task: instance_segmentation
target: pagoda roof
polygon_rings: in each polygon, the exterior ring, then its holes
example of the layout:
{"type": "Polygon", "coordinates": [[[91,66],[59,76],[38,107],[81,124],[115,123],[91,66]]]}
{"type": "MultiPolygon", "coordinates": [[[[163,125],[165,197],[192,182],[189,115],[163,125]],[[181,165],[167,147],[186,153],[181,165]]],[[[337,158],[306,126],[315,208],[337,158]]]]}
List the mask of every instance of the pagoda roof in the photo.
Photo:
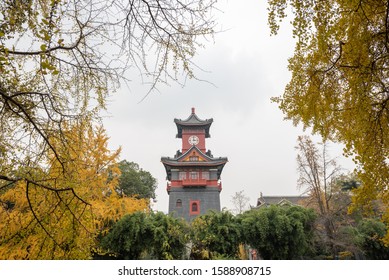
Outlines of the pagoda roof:
{"type": "Polygon", "coordinates": [[[204,167],[213,168],[218,170],[218,176],[219,178],[224,166],[228,161],[227,157],[219,157],[215,158],[208,155],[204,153],[194,145],[189,149],[189,150],[179,156],[174,158],[166,157],[161,157],[161,161],[164,165],[169,178],[170,180],[171,169],[186,167],[190,168],[197,167],[204,167]],[[189,160],[189,157],[194,154],[199,157],[199,161],[193,161],[189,160]]]}
{"type": "Polygon", "coordinates": [[[174,121],[176,124],[178,132],[176,137],[178,138],[182,138],[182,132],[183,128],[205,129],[205,137],[208,138],[210,137],[209,130],[213,120],[212,118],[203,120],[198,117],[195,113],[195,108],[192,108],[192,112],[190,116],[187,119],[183,120],[175,118],[174,121]]]}

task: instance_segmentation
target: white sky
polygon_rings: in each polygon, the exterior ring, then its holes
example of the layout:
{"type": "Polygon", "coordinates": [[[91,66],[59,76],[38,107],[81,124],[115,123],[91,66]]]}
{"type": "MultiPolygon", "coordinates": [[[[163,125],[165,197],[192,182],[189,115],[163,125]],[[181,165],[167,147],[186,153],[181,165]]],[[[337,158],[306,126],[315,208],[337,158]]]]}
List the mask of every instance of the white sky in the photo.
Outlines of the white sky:
{"type": "MultiPolygon", "coordinates": [[[[287,68],[287,59],[292,56],[294,45],[289,24],[283,25],[278,36],[271,36],[267,23],[267,1],[250,0],[240,1],[224,1],[218,4],[223,13],[216,13],[216,18],[221,28],[226,31],[215,35],[215,42],[209,42],[204,49],[199,50],[195,62],[208,72],[197,72],[197,76],[214,84],[193,80],[189,80],[184,88],[175,84],[160,87],[160,92],[151,93],[143,102],[139,103],[149,87],[136,82],[130,84],[130,89],[124,87],[112,96],[108,110],[110,117],[103,120],[109,137],[111,149],[122,147],[121,159],[135,162],[158,179],[157,200],[153,208],[167,213],[168,208],[168,195],[166,191],[165,170],[160,160],[161,156],[174,156],[175,152],[181,148],[181,139],[175,138],[176,127],[172,119],[177,118],[185,119],[190,115],[192,106],[196,108],[196,113],[201,119],[214,118],[210,131],[211,137],[207,139],[207,149],[210,149],[215,157],[226,156],[229,160],[222,173],[223,189],[221,193],[221,206],[232,210],[231,196],[236,192],[243,190],[246,195],[250,197],[250,204],[255,205],[260,191],[265,195],[295,195],[301,193],[296,187],[297,176],[295,147],[297,136],[304,134],[301,128],[294,127],[290,121],[284,121],[283,116],[276,104],[270,102],[270,97],[281,95],[290,77],[287,68]]],[[[332,144],[329,151],[332,157],[341,156],[341,147],[332,144]]],[[[338,162],[345,168],[351,171],[353,167],[351,161],[340,158],[338,162]]]]}

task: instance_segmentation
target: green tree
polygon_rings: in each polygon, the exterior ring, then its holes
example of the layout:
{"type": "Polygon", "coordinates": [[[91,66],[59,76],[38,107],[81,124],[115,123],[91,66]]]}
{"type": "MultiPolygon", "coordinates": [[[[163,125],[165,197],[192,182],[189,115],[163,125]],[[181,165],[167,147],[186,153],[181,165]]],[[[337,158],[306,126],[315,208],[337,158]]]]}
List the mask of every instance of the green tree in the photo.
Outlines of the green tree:
{"type": "Polygon", "coordinates": [[[239,252],[239,245],[241,243],[241,232],[238,220],[229,211],[215,212],[211,211],[206,214],[199,216],[192,222],[191,226],[192,256],[196,259],[209,259],[228,258],[237,259],[239,252]]]}
{"type": "Polygon", "coordinates": [[[180,220],[164,214],[161,212],[155,213],[136,212],[136,213],[125,216],[115,224],[111,230],[106,236],[102,238],[101,247],[109,253],[120,259],[181,259],[185,253],[188,234],[188,226],[184,220],[180,220]]]}
{"type": "Polygon", "coordinates": [[[133,214],[125,216],[121,219],[114,225],[109,233],[102,239],[101,244],[102,248],[110,252],[120,259],[140,259],[142,253],[145,249],[145,245],[149,244],[150,238],[148,234],[147,224],[145,222],[146,217],[146,213],[142,212],[137,212],[133,214]]]}
{"type": "Polygon", "coordinates": [[[172,217],[161,212],[157,212],[150,215],[151,231],[151,235],[152,239],[148,253],[151,258],[156,259],[163,259],[167,260],[176,259],[182,259],[187,250],[187,246],[189,235],[189,229],[188,225],[185,220],[172,217]]]}
{"type": "Polygon", "coordinates": [[[125,160],[119,162],[118,166],[121,172],[119,179],[118,189],[119,193],[123,193],[128,196],[136,196],[140,198],[155,198],[155,190],[157,186],[157,181],[149,172],[144,170],[140,168],[138,164],[133,162],[129,162],[125,160]]]}
{"type": "Polygon", "coordinates": [[[297,206],[273,206],[248,211],[240,215],[241,224],[244,242],[257,250],[261,257],[265,259],[298,259],[308,254],[312,244],[314,220],[316,216],[312,209],[307,209],[297,206]]]}
{"type": "Polygon", "coordinates": [[[385,260],[389,259],[389,248],[385,245],[383,241],[383,237],[385,236],[386,230],[385,224],[380,221],[376,219],[363,219],[355,226],[347,226],[342,229],[344,237],[348,239],[350,243],[359,249],[353,252],[356,257],[368,259],[378,259],[385,260]]]}
{"type": "MultiPolygon", "coordinates": [[[[294,125],[300,123],[307,127],[311,127],[315,133],[321,134],[324,138],[345,144],[345,154],[353,157],[358,166],[359,176],[363,183],[361,187],[355,190],[354,204],[365,208],[374,200],[381,199],[387,207],[383,218],[389,224],[389,159],[389,82],[388,78],[389,48],[389,35],[388,22],[389,6],[386,1],[367,0],[363,1],[358,0],[346,1],[334,0],[322,1],[269,0],[269,23],[273,34],[278,33],[279,21],[286,17],[289,10],[293,13],[293,35],[296,40],[294,55],[289,61],[289,66],[292,76],[281,97],[274,98],[288,119],[293,120],[294,125]]],[[[389,230],[385,241],[389,245],[389,230]]]]}

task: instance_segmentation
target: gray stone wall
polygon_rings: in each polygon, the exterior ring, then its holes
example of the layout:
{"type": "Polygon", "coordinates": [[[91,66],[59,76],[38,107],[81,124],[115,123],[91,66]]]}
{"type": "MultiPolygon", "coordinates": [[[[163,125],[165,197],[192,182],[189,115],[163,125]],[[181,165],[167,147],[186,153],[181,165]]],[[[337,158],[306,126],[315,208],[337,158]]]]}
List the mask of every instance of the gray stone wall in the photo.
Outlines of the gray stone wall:
{"type": "Polygon", "coordinates": [[[213,210],[219,212],[221,208],[220,205],[220,193],[217,187],[183,187],[177,188],[173,187],[170,191],[169,196],[169,213],[176,217],[182,217],[188,221],[192,220],[198,215],[190,215],[190,201],[197,200],[200,202],[200,215],[205,213],[209,210],[213,210]],[[181,200],[181,207],[177,207],[177,200],[181,200]]]}

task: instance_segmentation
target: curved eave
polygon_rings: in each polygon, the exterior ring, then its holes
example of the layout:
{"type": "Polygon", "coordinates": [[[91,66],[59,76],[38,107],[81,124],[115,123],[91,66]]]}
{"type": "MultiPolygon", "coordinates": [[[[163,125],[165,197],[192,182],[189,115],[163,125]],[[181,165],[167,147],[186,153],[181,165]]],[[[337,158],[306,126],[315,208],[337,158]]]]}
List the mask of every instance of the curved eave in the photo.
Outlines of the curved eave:
{"type": "Polygon", "coordinates": [[[171,169],[177,167],[213,167],[217,169],[218,179],[220,179],[221,174],[225,164],[229,161],[226,157],[222,158],[214,159],[210,162],[179,162],[175,159],[173,159],[164,157],[160,159],[162,163],[163,163],[166,170],[167,175],[167,179],[170,180],[171,176],[171,169]]]}
{"type": "Polygon", "coordinates": [[[177,162],[179,161],[165,160],[163,159],[161,160],[164,165],[165,165],[173,167],[190,167],[194,166],[194,167],[198,166],[214,167],[219,167],[217,166],[225,165],[228,161],[227,159],[223,160],[219,160],[211,162],[205,162],[199,161],[195,162],[191,161],[185,162],[187,161],[177,162]]]}
{"type": "Polygon", "coordinates": [[[175,160],[180,161],[186,157],[194,151],[195,151],[208,161],[210,161],[209,162],[214,160],[214,158],[207,155],[200,150],[197,146],[194,145],[184,153],[175,159],[175,160]]]}
{"type": "Polygon", "coordinates": [[[205,137],[208,138],[210,137],[209,130],[213,121],[212,117],[211,119],[202,120],[198,118],[196,114],[192,114],[185,120],[177,119],[173,119],[176,124],[177,128],[177,138],[182,138],[182,130],[185,129],[204,129],[205,131],[205,137]]]}

